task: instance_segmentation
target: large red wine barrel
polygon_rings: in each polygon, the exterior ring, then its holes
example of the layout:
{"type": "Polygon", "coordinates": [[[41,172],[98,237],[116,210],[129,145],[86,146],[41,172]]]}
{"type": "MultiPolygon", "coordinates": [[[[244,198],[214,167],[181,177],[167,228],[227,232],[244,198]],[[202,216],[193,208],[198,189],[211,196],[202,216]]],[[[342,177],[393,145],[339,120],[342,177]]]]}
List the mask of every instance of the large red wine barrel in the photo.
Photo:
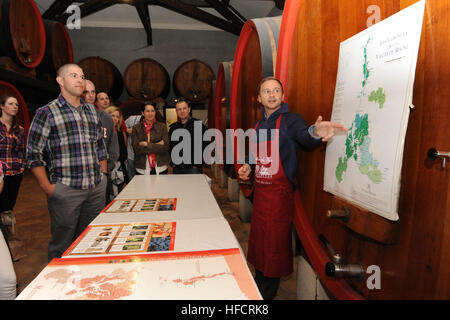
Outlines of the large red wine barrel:
{"type": "MultiPolygon", "coordinates": [[[[217,157],[225,163],[226,159],[226,129],[230,129],[230,97],[231,83],[233,68],[233,62],[231,61],[229,62],[222,62],[219,66],[217,73],[216,87],[215,91],[214,106],[214,114],[215,118],[214,120],[215,128],[220,130],[223,140],[223,148],[216,150],[218,152],[217,157]]],[[[227,166],[227,174],[229,170],[230,171],[227,166]]]]}
{"type": "Polygon", "coordinates": [[[6,95],[14,96],[18,100],[19,106],[19,111],[17,116],[17,120],[20,125],[24,128],[27,136],[30,124],[30,118],[27,106],[25,101],[23,97],[19,91],[16,87],[9,83],[4,81],[0,81],[0,99],[6,95]]]}
{"type": "Polygon", "coordinates": [[[170,90],[170,78],[168,73],[164,67],[158,62],[149,58],[136,60],[129,64],[125,71],[124,76],[125,88],[130,96],[136,99],[151,100],[157,97],[162,97],[166,98],[170,90]]]}
{"type": "Polygon", "coordinates": [[[46,45],[44,58],[36,70],[40,77],[45,77],[55,79],[57,70],[62,66],[69,63],[73,63],[73,50],[70,37],[66,28],[62,23],[44,19],[44,23],[46,35],[46,45]]]}
{"type": "Polygon", "coordinates": [[[192,103],[199,103],[207,101],[211,93],[212,81],[216,78],[212,69],[207,63],[196,59],[192,59],[181,64],[176,70],[173,77],[173,84],[174,90],[177,96],[181,96],[192,103]]]}
{"type": "MultiPolygon", "coordinates": [[[[404,148],[398,209],[399,221],[392,222],[323,191],[325,153],[323,148],[310,153],[301,153],[297,179],[300,186],[296,199],[295,225],[308,257],[325,286],[336,298],[399,299],[450,299],[450,223],[450,174],[449,165],[442,169],[440,161],[427,159],[427,151],[432,147],[444,151],[449,151],[448,124],[450,117],[449,95],[450,89],[450,46],[448,42],[448,18],[450,14],[450,2],[445,0],[426,1],[423,27],[415,78],[413,98],[414,108],[410,115],[404,148]],[[367,273],[364,280],[335,280],[325,275],[325,263],[329,261],[327,250],[318,240],[319,233],[326,238],[337,253],[343,254],[345,263],[360,263],[364,269],[372,265],[380,266],[381,274],[381,289],[369,290],[366,283],[367,273]],[[326,217],[326,212],[331,209],[341,209],[344,205],[350,209],[351,215],[349,222],[333,221],[326,217]]],[[[308,123],[313,123],[320,114],[327,120],[331,117],[336,81],[340,42],[366,29],[371,13],[368,7],[375,4],[380,10],[382,20],[416,2],[415,0],[316,0],[287,1],[285,5],[277,61],[277,75],[284,84],[287,100],[292,111],[302,115],[308,123]]]]}
{"type": "Polygon", "coordinates": [[[33,0],[0,0],[0,37],[1,41],[0,52],[0,56],[9,56],[20,66],[28,68],[35,68],[40,64],[44,56],[46,40],[44,25],[39,11],[33,0]]]}
{"type": "Polygon", "coordinates": [[[257,100],[257,88],[262,78],[269,76],[274,76],[275,72],[278,38],[281,20],[281,16],[279,17],[261,18],[249,20],[244,24],[239,37],[235,53],[233,69],[233,76],[231,84],[230,103],[230,127],[233,129],[241,128],[245,130],[254,127],[255,123],[262,117],[260,110],[261,106],[257,100]]]}
{"type": "MultiPolygon", "coordinates": [[[[244,130],[254,127],[257,120],[262,119],[261,106],[257,100],[257,88],[262,78],[269,76],[274,76],[275,72],[279,31],[281,22],[281,16],[277,17],[261,18],[249,20],[244,24],[239,37],[234,57],[233,74],[231,83],[230,102],[230,128],[235,130],[240,128],[244,130]]],[[[247,196],[251,195],[251,190],[245,185],[241,184],[241,190],[247,196]]],[[[235,148],[235,158],[243,158],[235,148]]],[[[236,172],[240,168],[241,164],[236,164],[235,168],[236,172]]]]}
{"type": "Polygon", "coordinates": [[[87,79],[91,80],[94,84],[97,92],[106,92],[111,98],[115,99],[119,98],[122,93],[123,89],[123,80],[122,76],[120,72],[115,65],[108,61],[100,57],[87,57],[78,62],[78,65],[82,68],[87,79]]]}
{"type": "MultiPolygon", "coordinates": [[[[124,120],[126,120],[129,116],[134,115],[141,115],[142,113],[141,108],[145,101],[143,100],[133,99],[129,99],[123,103],[118,106],[121,111],[124,120]]],[[[156,120],[165,123],[163,118],[161,114],[161,111],[157,110],[156,115],[156,120]]]]}

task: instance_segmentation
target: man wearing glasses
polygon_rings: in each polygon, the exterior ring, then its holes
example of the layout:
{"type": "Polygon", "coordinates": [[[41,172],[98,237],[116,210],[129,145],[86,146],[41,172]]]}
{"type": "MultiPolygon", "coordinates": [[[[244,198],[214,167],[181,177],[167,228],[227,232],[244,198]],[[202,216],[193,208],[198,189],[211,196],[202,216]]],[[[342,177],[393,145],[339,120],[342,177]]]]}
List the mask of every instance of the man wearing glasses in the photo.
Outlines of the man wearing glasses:
{"type": "Polygon", "coordinates": [[[202,167],[203,161],[203,151],[205,146],[205,142],[203,142],[203,135],[207,128],[200,120],[190,116],[190,108],[188,103],[183,97],[174,99],[178,121],[170,125],[169,134],[169,150],[171,157],[171,163],[173,170],[173,174],[201,174],[203,171],[202,167]],[[172,152],[179,142],[178,138],[175,138],[174,132],[178,137],[179,131],[177,130],[184,130],[181,138],[184,148],[181,148],[172,154],[172,152]],[[184,152],[190,151],[190,156],[186,156],[184,152]],[[185,141],[185,136],[189,140],[185,141]]]}
{"type": "Polygon", "coordinates": [[[83,71],[78,65],[68,64],[61,67],[58,71],[56,79],[60,87],[61,92],[57,99],[38,109],[30,127],[27,145],[27,165],[31,170],[39,185],[46,195],[51,219],[51,240],[48,247],[48,260],[61,256],[70,245],[99,213],[105,205],[105,195],[107,164],[108,155],[103,139],[102,127],[99,123],[99,116],[95,106],[85,102],[80,98],[86,85],[83,71]]]}
{"type": "Polygon", "coordinates": [[[111,177],[110,175],[115,166],[115,164],[119,157],[120,150],[116,132],[114,128],[114,122],[110,114],[104,111],[109,107],[110,103],[108,94],[105,92],[100,92],[96,95],[96,89],[95,85],[92,81],[85,79],[85,87],[82,96],[85,102],[95,105],[99,114],[99,118],[103,132],[103,137],[108,153],[109,158],[107,162],[107,184],[106,191],[105,206],[109,204],[112,193],[113,194],[111,177]]]}
{"type": "Polygon", "coordinates": [[[284,94],[281,82],[273,77],[267,77],[262,80],[258,88],[258,102],[262,104],[263,119],[255,125],[256,135],[250,146],[251,150],[252,165],[244,164],[238,171],[239,180],[250,181],[250,173],[254,171],[254,192],[252,217],[247,259],[255,268],[255,281],[264,299],[273,299],[277,292],[280,281],[280,277],[289,275],[293,270],[293,259],[291,239],[291,227],[293,220],[294,205],[295,177],[297,169],[297,151],[299,146],[307,150],[311,150],[332,137],[337,130],[347,130],[343,125],[322,120],[322,116],[318,117],[314,125],[308,126],[304,119],[298,115],[290,112],[287,104],[283,102],[284,94]]]}

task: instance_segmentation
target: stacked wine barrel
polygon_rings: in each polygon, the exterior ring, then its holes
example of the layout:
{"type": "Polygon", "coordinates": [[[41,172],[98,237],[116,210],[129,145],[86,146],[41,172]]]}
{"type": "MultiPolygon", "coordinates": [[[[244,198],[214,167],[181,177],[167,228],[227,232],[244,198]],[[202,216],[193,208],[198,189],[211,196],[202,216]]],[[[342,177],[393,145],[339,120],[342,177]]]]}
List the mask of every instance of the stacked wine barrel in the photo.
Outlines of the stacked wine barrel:
{"type": "Polygon", "coordinates": [[[119,70],[114,64],[104,58],[98,57],[87,57],[78,62],[78,65],[82,68],[85,75],[87,79],[91,80],[95,85],[97,92],[106,92],[110,98],[114,99],[118,99],[122,94],[124,85],[122,76],[119,70]]]}
{"type": "Polygon", "coordinates": [[[177,68],[173,76],[173,85],[176,96],[184,97],[188,101],[192,103],[206,103],[211,95],[212,89],[212,82],[215,78],[212,68],[206,63],[197,59],[193,59],[184,62],[177,68]]]}
{"type": "Polygon", "coordinates": [[[2,0],[0,3],[0,37],[2,44],[0,47],[0,56],[9,56],[18,66],[26,68],[36,68],[41,62],[44,56],[46,41],[46,35],[42,18],[38,9],[33,0],[2,0]]]}
{"type": "Polygon", "coordinates": [[[60,66],[74,62],[72,43],[66,27],[62,23],[44,19],[43,21],[45,26],[46,40],[45,53],[41,63],[36,70],[39,78],[46,80],[54,80],[56,77],[56,73],[60,66]]]}
{"type": "Polygon", "coordinates": [[[124,75],[124,80],[126,89],[130,97],[142,100],[152,100],[158,97],[166,98],[168,96],[170,89],[170,80],[169,75],[165,68],[158,62],[149,58],[145,58],[136,60],[130,63],[126,69],[124,75]]]}
{"type": "Polygon", "coordinates": [[[225,171],[227,175],[231,175],[234,166],[225,166],[226,156],[226,130],[230,128],[230,98],[231,82],[233,66],[233,61],[225,62],[220,63],[217,73],[217,77],[216,84],[214,102],[214,127],[220,131],[222,137],[217,137],[216,142],[219,138],[223,145],[217,144],[216,155],[216,159],[222,159],[223,163],[221,166],[225,171]]]}

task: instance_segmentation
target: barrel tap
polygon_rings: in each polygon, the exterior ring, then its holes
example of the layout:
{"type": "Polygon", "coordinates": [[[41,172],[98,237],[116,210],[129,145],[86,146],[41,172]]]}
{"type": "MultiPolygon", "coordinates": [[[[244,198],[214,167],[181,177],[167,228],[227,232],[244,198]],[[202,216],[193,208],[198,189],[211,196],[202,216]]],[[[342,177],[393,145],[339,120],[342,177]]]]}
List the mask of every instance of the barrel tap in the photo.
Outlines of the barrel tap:
{"type": "Polygon", "coordinates": [[[360,281],[362,281],[364,276],[364,272],[363,268],[361,264],[343,264],[343,257],[341,254],[335,253],[335,251],[330,244],[326,238],[320,233],[319,239],[328,249],[331,256],[331,262],[327,262],[325,266],[325,272],[327,276],[335,278],[355,278],[360,281]]]}
{"type": "Polygon", "coordinates": [[[446,165],[447,158],[450,158],[450,152],[446,151],[439,151],[435,149],[437,148],[430,148],[427,154],[429,159],[434,160],[435,160],[438,158],[442,158],[442,168],[445,169],[446,165]]]}

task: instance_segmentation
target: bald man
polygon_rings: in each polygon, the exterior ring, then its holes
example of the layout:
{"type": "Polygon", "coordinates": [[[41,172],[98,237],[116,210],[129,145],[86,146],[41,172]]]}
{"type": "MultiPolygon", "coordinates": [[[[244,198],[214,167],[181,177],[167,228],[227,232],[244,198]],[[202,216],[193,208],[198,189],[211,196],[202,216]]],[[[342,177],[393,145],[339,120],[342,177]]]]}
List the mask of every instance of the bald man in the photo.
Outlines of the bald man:
{"type": "Polygon", "coordinates": [[[103,131],[99,121],[99,114],[95,107],[81,99],[85,84],[85,77],[82,69],[77,64],[68,64],[61,67],[58,71],[56,80],[60,87],[61,92],[59,96],[48,104],[38,109],[31,123],[28,137],[26,157],[27,164],[47,198],[47,202],[51,220],[51,238],[48,248],[48,256],[49,260],[60,257],[74,241],[95,218],[104,207],[105,203],[106,178],[108,153],[103,138],[103,131]]]}
{"type": "Polygon", "coordinates": [[[110,99],[107,93],[105,92],[98,92],[96,98],[96,105],[101,109],[106,110],[110,105],[110,99]]]}

